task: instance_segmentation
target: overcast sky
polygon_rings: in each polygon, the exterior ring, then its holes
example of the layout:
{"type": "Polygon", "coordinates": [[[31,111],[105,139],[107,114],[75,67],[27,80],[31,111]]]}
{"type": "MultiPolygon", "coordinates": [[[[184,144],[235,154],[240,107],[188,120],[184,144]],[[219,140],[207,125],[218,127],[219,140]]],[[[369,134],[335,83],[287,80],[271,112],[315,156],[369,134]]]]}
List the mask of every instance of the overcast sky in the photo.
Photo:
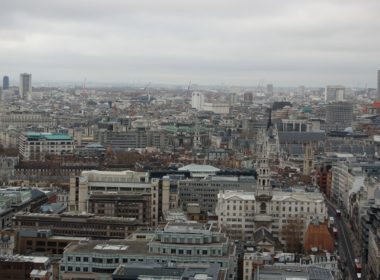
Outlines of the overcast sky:
{"type": "Polygon", "coordinates": [[[255,85],[261,80],[279,86],[324,86],[328,84],[342,84],[347,86],[376,87],[376,73],[380,66],[380,0],[264,0],[260,1],[248,0],[214,0],[55,0],[0,0],[0,75],[9,75],[14,84],[20,72],[32,72],[34,81],[78,81],[85,80],[103,82],[141,82],[186,84],[190,81],[200,84],[255,85]]]}

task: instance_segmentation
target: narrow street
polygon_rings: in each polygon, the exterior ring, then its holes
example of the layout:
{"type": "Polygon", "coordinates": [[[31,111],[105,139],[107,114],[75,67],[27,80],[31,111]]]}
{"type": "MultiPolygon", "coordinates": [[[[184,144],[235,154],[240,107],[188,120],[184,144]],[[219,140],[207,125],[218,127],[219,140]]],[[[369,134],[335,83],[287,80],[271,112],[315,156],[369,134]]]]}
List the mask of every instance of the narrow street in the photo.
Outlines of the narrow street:
{"type": "Polygon", "coordinates": [[[355,255],[353,245],[350,239],[350,233],[346,225],[343,220],[343,217],[338,218],[336,215],[336,209],[334,205],[330,201],[326,200],[326,202],[328,209],[328,215],[334,217],[335,222],[335,226],[338,230],[338,234],[339,254],[341,259],[341,263],[345,265],[345,269],[343,273],[343,279],[349,279],[356,280],[357,278],[355,267],[355,261],[354,261],[357,256],[355,255]]]}

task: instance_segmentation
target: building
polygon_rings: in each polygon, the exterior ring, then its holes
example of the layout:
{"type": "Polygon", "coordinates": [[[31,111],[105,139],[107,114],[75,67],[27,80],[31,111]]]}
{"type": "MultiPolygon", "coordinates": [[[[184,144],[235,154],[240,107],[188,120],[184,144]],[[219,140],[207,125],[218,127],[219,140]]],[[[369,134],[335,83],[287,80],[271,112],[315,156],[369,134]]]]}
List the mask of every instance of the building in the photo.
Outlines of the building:
{"type": "Polygon", "coordinates": [[[103,192],[99,193],[95,192],[89,195],[87,202],[88,212],[100,216],[122,217],[131,218],[135,218],[139,224],[145,224],[149,227],[152,223],[152,217],[151,213],[152,207],[152,193],[135,193],[125,194],[122,192],[103,192]]]}
{"type": "Polygon", "coordinates": [[[42,114],[36,113],[23,113],[13,112],[8,114],[4,114],[0,116],[0,129],[5,129],[11,127],[18,129],[23,129],[31,125],[37,125],[41,127],[47,128],[56,126],[56,121],[50,116],[42,114]]]}
{"type": "Polygon", "coordinates": [[[318,249],[318,251],[324,251],[328,252],[333,253],[335,249],[334,245],[334,241],[333,237],[328,228],[327,222],[321,222],[317,220],[313,220],[308,226],[305,234],[304,247],[305,252],[312,253],[313,250],[318,249]]]}
{"type": "Polygon", "coordinates": [[[192,93],[192,97],[191,104],[192,108],[193,108],[199,111],[203,110],[204,101],[204,97],[203,93],[195,91],[195,92],[192,93]]]}
{"type": "Polygon", "coordinates": [[[345,90],[346,90],[344,86],[339,86],[341,85],[334,86],[330,85],[325,87],[325,101],[326,103],[335,102],[344,101],[345,95],[345,90]]]}
{"type": "Polygon", "coordinates": [[[52,275],[52,271],[51,262],[50,258],[41,256],[26,256],[18,255],[16,256],[11,256],[4,258],[0,258],[0,263],[1,279],[25,279],[38,280],[36,279],[45,280],[49,280],[52,275]]]}
{"type": "Polygon", "coordinates": [[[266,93],[271,95],[271,93],[272,95],[274,91],[273,90],[273,84],[267,84],[266,87],[266,93]]]}
{"type": "Polygon", "coordinates": [[[347,128],[352,126],[353,116],[353,104],[349,102],[337,102],[333,103],[327,104],[326,109],[326,130],[327,132],[336,130],[340,130],[341,131],[347,128]]]}
{"type": "Polygon", "coordinates": [[[229,104],[221,103],[203,103],[202,108],[203,111],[207,111],[212,112],[216,114],[229,114],[230,110],[230,106],[229,104]]]}
{"type": "Polygon", "coordinates": [[[226,279],[235,279],[236,262],[235,251],[235,245],[228,240],[214,225],[210,224],[186,223],[168,223],[165,227],[157,229],[152,239],[146,239],[141,232],[139,234],[140,238],[135,240],[110,240],[102,244],[97,241],[91,241],[75,243],[70,244],[65,250],[60,265],[60,274],[65,280],[65,274],[73,272],[82,272],[82,274],[95,273],[112,274],[121,264],[136,265],[148,265],[152,263],[175,265],[187,263],[204,264],[216,263],[227,276],[226,279]]]}
{"type": "Polygon", "coordinates": [[[218,194],[220,191],[233,190],[243,190],[247,192],[252,192],[255,188],[255,184],[256,182],[254,177],[210,176],[203,179],[193,179],[181,180],[178,184],[179,198],[182,209],[186,210],[188,204],[194,203],[198,203],[202,212],[207,212],[214,213],[218,198],[218,194]]]}
{"type": "Polygon", "coordinates": [[[376,100],[379,101],[380,101],[380,70],[378,70],[377,83],[377,96],[376,100]]]}
{"type": "Polygon", "coordinates": [[[322,222],[327,218],[327,210],[322,193],[292,192],[287,192],[273,191],[271,200],[264,202],[257,201],[257,194],[254,192],[232,191],[226,191],[218,193],[218,200],[216,208],[216,213],[218,217],[218,226],[229,236],[233,239],[237,239],[249,241],[253,241],[255,231],[260,228],[261,220],[257,219],[266,211],[271,223],[271,231],[274,237],[278,238],[284,244],[288,241],[285,230],[288,225],[292,223],[293,220],[302,225],[302,235],[301,242],[308,226],[310,222],[316,219],[322,222]]]}
{"type": "Polygon", "coordinates": [[[65,247],[72,242],[76,242],[88,240],[86,237],[64,236],[54,235],[50,229],[40,229],[22,229],[17,232],[17,236],[16,245],[14,249],[14,254],[28,254],[35,253],[42,254],[46,256],[62,255],[65,247]]]}
{"type": "Polygon", "coordinates": [[[244,103],[248,104],[252,104],[253,102],[253,93],[251,92],[244,92],[243,97],[243,99],[244,103]]]}
{"type": "Polygon", "coordinates": [[[369,231],[368,244],[368,273],[372,278],[369,279],[379,279],[380,277],[380,238],[379,229],[380,225],[377,225],[377,229],[369,231]]]}
{"type": "Polygon", "coordinates": [[[91,214],[83,214],[68,212],[60,214],[23,213],[16,214],[13,218],[13,228],[18,230],[25,229],[30,229],[34,230],[41,229],[50,229],[53,235],[66,236],[88,237],[96,239],[121,239],[125,238],[135,231],[139,227],[144,225],[137,223],[135,219],[129,218],[98,216],[91,214]]]}
{"type": "Polygon", "coordinates": [[[66,134],[41,133],[31,132],[26,132],[20,136],[20,140],[19,151],[20,157],[24,160],[44,160],[47,156],[52,155],[60,156],[69,154],[73,154],[75,145],[72,137],[66,134]]]}
{"type": "Polygon", "coordinates": [[[323,280],[326,275],[325,271],[331,271],[327,274],[335,278],[325,278],[328,279],[339,279],[338,260],[337,255],[326,252],[319,252],[309,255],[304,255],[297,258],[295,253],[285,253],[281,252],[273,254],[266,252],[262,252],[254,251],[254,248],[248,247],[244,253],[243,268],[243,275],[241,279],[248,280],[256,279],[258,273],[262,269],[278,268],[283,267],[285,271],[291,272],[296,267],[298,267],[298,272],[306,271],[310,271],[309,277],[302,277],[302,274],[296,275],[283,275],[284,278],[274,271],[274,275],[264,275],[269,278],[263,278],[265,279],[312,279],[323,280]],[[322,274],[318,276],[318,268],[321,269],[322,274]],[[294,278],[290,276],[299,276],[294,278]]]}
{"type": "Polygon", "coordinates": [[[267,280],[290,279],[300,279],[323,280],[334,280],[336,279],[331,269],[327,269],[321,268],[317,266],[310,266],[302,267],[298,265],[291,265],[266,266],[265,266],[255,271],[254,280],[267,280]]]}
{"type": "Polygon", "coordinates": [[[25,100],[29,100],[32,92],[32,75],[27,73],[23,73],[21,74],[20,75],[19,94],[21,99],[25,100]]]}
{"type": "MultiPolygon", "coordinates": [[[[346,160],[348,161],[339,161],[336,165],[332,167],[331,197],[337,204],[337,205],[342,206],[344,210],[348,213],[350,213],[350,197],[352,194],[357,192],[364,186],[365,174],[361,165],[361,164],[353,162],[346,160]]],[[[368,165],[367,170],[371,168],[368,165]]]]}
{"type": "Polygon", "coordinates": [[[8,90],[9,88],[9,78],[8,76],[4,76],[3,79],[3,90],[8,90]]]}
{"type": "Polygon", "coordinates": [[[179,168],[178,170],[181,171],[186,171],[190,172],[191,176],[191,177],[196,178],[204,178],[204,177],[216,175],[216,174],[221,170],[217,168],[210,165],[209,165],[190,164],[179,168]]]}
{"type": "Polygon", "coordinates": [[[88,212],[87,206],[87,202],[90,194],[94,192],[113,192],[136,193],[151,193],[151,185],[149,181],[149,174],[145,172],[136,172],[128,170],[126,171],[104,171],[92,170],[90,171],[83,171],[80,176],[73,176],[70,180],[69,206],[69,210],[72,211],[88,212]]]}
{"type": "Polygon", "coordinates": [[[171,266],[155,263],[147,265],[131,264],[125,264],[119,265],[112,275],[112,280],[127,280],[148,279],[146,278],[152,279],[163,280],[168,279],[175,280],[190,279],[199,280],[203,279],[212,280],[225,280],[227,276],[224,270],[221,270],[218,264],[183,264],[169,265],[171,266]]]}

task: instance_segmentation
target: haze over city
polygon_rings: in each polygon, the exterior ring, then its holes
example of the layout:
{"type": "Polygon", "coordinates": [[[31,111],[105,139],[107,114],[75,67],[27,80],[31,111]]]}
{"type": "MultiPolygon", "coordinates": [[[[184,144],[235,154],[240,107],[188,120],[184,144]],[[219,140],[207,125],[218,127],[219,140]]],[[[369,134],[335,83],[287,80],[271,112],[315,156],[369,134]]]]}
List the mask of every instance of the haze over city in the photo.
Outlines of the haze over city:
{"type": "MultiPolygon", "coordinates": [[[[141,82],[186,84],[190,81],[200,84],[256,85],[260,80],[280,86],[324,86],[328,84],[341,84],[354,87],[376,87],[374,74],[377,69],[380,55],[380,18],[378,14],[380,7],[379,1],[225,1],[115,1],[73,1],[50,1],[46,0],[26,1],[3,0],[0,6],[0,73],[15,77],[24,72],[32,73],[36,82],[71,82],[84,80],[109,83],[132,83],[141,82]]],[[[17,79],[10,82],[17,85],[17,79]]]]}

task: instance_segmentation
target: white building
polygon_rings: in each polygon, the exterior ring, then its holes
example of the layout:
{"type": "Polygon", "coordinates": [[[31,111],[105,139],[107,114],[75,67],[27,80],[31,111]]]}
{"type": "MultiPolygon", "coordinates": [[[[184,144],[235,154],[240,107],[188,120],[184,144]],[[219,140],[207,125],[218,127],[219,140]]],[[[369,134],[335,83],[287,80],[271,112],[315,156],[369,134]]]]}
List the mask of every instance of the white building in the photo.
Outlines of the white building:
{"type": "Polygon", "coordinates": [[[41,133],[31,132],[26,132],[20,136],[19,147],[19,154],[23,160],[43,160],[48,155],[54,155],[73,154],[75,146],[74,141],[72,137],[66,134],[41,133]]]}
{"type": "Polygon", "coordinates": [[[70,178],[69,207],[70,211],[74,211],[87,212],[87,201],[90,194],[98,192],[133,192],[146,193],[151,191],[151,185],[149,181],[148,173],[144,172],[136,172],[128,170],[124,171],[104,171],[92,170],[90,171],[83,171],[79,177],[74,177],[70,178]]]}
{"type": "Polygon", "coordinates": [[[212,112],[216,114],[228,114],[230,111],[230,105],[225,103],[203,103],[202,108],[203,111],[208,111],[212,112]]]}
{"type": "Polygon", "coordinates": [[[325,101],[326,103],[331,102],[335,102],[344,101],[345,97],[345,87],[340,85],[327,85],[325,89],[325,101]]]}
{"type": "Polygon", "coordinates": [[[192,93],[192,104],[191,102],[192,108],[195,108],[197,110],[202,110],[202,107],[204,103],[204,97],[203,93],[196,91],[192,93]]]}
{"type": "Polygon", "coordinates": [[[332,169],[332,184],[331,188],[332,192],[332,198],[350,214],[350,201],[349,201],[351,193],[357,193],[364,185],[365,175],[363,172],[362,167],[355,164],[350,164],[349,161],[341,161],[336,164],[332,169]]]}
{"type": "Polygon", "coordinates": [[[272,223],[272,230],[273,236],[278,238],[282,243],[284,240],[281,235],[281,231],[284,225],[287,225],[288,220],[296,220],[303,223],[304,233],[308,225],[313,219],[317,219],[322,222],[327,218],[327,210],[322,193],[296,192],[272,192],[272,199],[265,204],[256,201],[256,192],[228,191],[219,193],[216,209],[216,213],[218,216],[218,224],[232,239],[252,240],[253,234],[257,228],[255,219],[265,211],[271,217],[272,223]]]}

